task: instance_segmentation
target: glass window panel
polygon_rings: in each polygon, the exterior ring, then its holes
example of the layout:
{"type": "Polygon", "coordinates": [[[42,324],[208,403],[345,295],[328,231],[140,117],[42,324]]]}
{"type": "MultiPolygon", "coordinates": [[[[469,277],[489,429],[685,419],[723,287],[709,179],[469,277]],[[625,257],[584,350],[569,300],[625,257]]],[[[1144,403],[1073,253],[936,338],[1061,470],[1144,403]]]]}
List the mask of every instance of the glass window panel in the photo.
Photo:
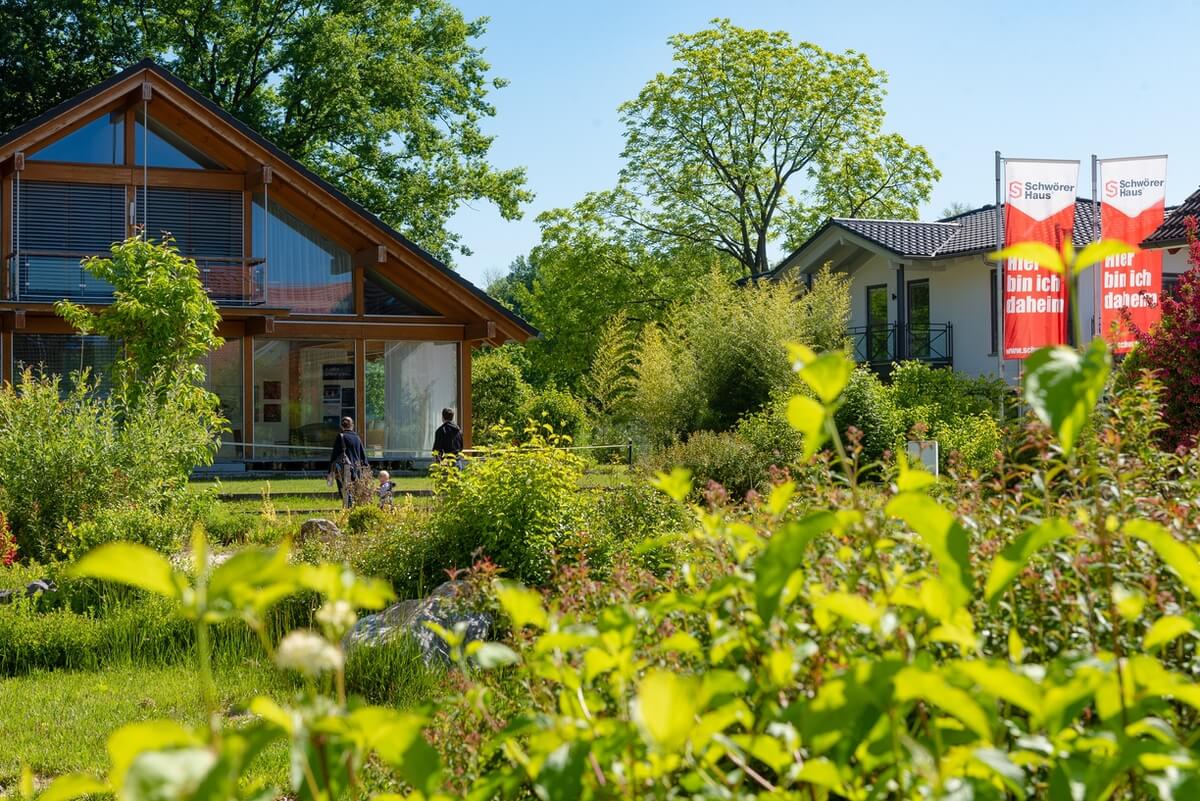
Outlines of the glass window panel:
{"type": "Polygon", "coordinates": [[[101,336],[83,336],[68,334],[28,334],[16,333],[13,337],[13,349],[14,375],[19,383],[24,368],[29,367],[33,372],[60,376],[64,379],[61,385],[63,395],[72,387],[71,376],[85,368],[90,368],[92,378],[98,381],[100,393],[105,396],[111,391],[111,366],[120,354],[120,342],[101,336]]]}
{"type": "Polygon", "coordinates": [[[339,429],[341,416],[355,417],[354,341],[255,339],[253,368],[254,382],[255,458],[319,459],[327,455],[339,429]]]}
{"type": "Polygon", "coordinates": [[[392,281],[375,271],[367,269],[364,276],[364,306],[366,314],[377,315],[412,315],[431,316],[436,314],[402,289],[392,281]]]}
{"type": "Polygon", "coordinates": [[[867,334],[868,340],[867,356],[870,361],[885,361],[891,358],[889,337],[890,332],[887,326],[888,318],[888,289],[886,285],[871,285],[866,288],[867,296],[867,334]]]}
{"type": "Polygon", "coordinates": [[[364,440],[370,455],[391,457],[428,456],[436,429],[441,423],[441,410],[447,407],[454,409],[458,420],[458,342],[367,341],[366,346],[365,380],[366,384],[366,423],[364,427],[364,440]]]}
{"type": "Polygon", "coordinates": [[[31,160],[95,164],[124,164],[124,112],[115,112],[101,116],[68,135],[30,155],[31,160]]]}
{"type": "Polygon", "coordinates": [[[142,112],[138,111],[136,117],[135,143],[135,164],[141,166],[145,161],[144,154],[148,145],[150,155],[148,166],[153,167],[192,169],[222,169],[221,165],[210,158],[151,116],[148,133],[146,129],[142,112]]]}
{"type": "Polygon", "coordinates": [[[17,255],[13,280],[14,295],[18,300],[105,299],[111,296],[111,285],[94,277],[81,267],[81,259],[88,255],[108,253],[112,243],[125,238],[125,190],[124,186],[23,181],[20,186],[20,205],[13,208],[17,255]]]}
{"type": "Polygon", "coordinates": [[[253,209],[253,233],[254,257],[266,259],[267,304],[303,313],[353,313],[352,256],[315,228],[300,219],[272,200],[269,218],[263,207],[263,195],[255,198],[253,209]]]}
{"type": "Polygon", "coordinates": [[[217,461],[230,461],[242,457],[242,446],[230,444],[244,442],[243,429],[243,376],[242,339],[229,337],[223,346],[207,354],[204,360],[206,375],[206,388],[220,399],[220,412],[229,422],[230,431],[222,435],[223,443],[217,455],[217,461]]]}

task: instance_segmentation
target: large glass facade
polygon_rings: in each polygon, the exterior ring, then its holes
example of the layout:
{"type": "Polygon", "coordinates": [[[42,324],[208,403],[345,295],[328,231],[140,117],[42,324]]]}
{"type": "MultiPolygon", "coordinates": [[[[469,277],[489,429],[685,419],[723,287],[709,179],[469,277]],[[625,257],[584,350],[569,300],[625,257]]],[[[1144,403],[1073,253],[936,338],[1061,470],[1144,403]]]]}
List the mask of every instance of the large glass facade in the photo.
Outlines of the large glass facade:
{"type": "Polygon", "coordinates": [[[223,434],[222,445],[217,455],[217,461],[227,461],[242,458],[243,448],[239,443],[244,443],[242,339],[235,337],[227,338],[223,346],[211,352],[205,357],[206,387],[219,398],[221,414],[229,421],[230,431],[223,434]]]}
{"type": "Polygon", "coordinates": [[[14,207],[14,257],[10,264],[10,277],[14,298],[18,300],[54,300],[65,298],[88,300],[107,300],[112,294],[112,285],[93,276],[82,267],[81,260],[90,255],[107,254],[112,243],[125,239],[126,189],[118,185],[82,184],[30,181],[21,181],[18,207],[14,207]]]}
{"type": "Polygon", "coordinates": [[[97,118],[59,140],[29,155],[29,160],[111,165],[124,163],[124,112],[114,112],[97,118]]]}
{"type": "Polygon", "coordinates": [[[353,341],[256,339],[253,364],[254,388],[255,458],[317,458],[331,447],[343,416],[355,416],[355,369],[353,341]]]}
{"type": "Polygon", "coordinates": [[[148,132],[145,127],[144,116],[140,110],[136,113],[135,148],[135,164],[141,166],[145,161],[145,152],[148,145],[149,153],[148,166],[153,167],[189,169],[221,169],[220,165],[165,126],[155,120],[151,117],[148,132]]]}
{"type": "Polygon", "coordinates": [[[341,248],[315,228],[309,225],[272,200],[268,219],[262,195],[257,195],[253,207],[253,235],[254,257],[266,259],[267,304],[303,313],[327,313],[348,314],[353,312],[352,258],[349,252],[341,248]]]}
{"type": "Polygon", "coordinates": [[[369,315],[415,315],[428,316],[436,314],[402,289],[394,282],[374,270],[366,269],[364,273],[364,312],[369,315]]]}
{"type": "Polygon", "coordinates": [[[458,416],[459,343],[394,341],[367,341],[365,372],[366,394],[366,416],[364,438],[369,454],[376,456],[397,457],[429,454],[436,428],[441,424],[441,410],[447,407],[454,409],[458,416]]]}
{"type": "Polygon", "coordinates": [[[111,366],[120,355],[120,343],[102,336],[84,336],[69,334],[38,334],[14,333],[13,338],[13,375],[18,384],[25,367],[34,372],[64,377],[61,386],[64,395],[72,385],[71,376],[85,369],[89,369],[93,380],[97,381],[102,394],[107,395],[111,388],[111,366]]]}

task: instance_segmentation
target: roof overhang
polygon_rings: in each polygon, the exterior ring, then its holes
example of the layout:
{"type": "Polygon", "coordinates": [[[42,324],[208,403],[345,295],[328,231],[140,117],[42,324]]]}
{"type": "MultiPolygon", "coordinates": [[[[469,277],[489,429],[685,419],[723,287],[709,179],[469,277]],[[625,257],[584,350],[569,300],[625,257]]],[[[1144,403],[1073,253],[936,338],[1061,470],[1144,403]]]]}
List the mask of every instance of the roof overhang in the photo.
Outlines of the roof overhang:
{"type": "MultiPolygon", "coordinates": [[[[476,340],[498,344],[511,340],[523,342],[540,334],[536,329],[353,200],[157,63],[147,60],[130,67],[0,137],[0,172],[12,172],[16,155],[64,137],[100,113],[141,102],[146,95],[164,102],[177,119],[201,121],[211,132],[207,141],[195,141],[196,145],[210,148],[214,157],[230,163],[230,167],[245,173],[248,187],[251,181],[260,181],[265,166],[273,192],[285,193],[284,203],[328,215],[355,233],[355,244],[365,244],[365,250],[381,255],[376,267],[386,274],[391,266],[402,269],[404,281],[415,281],[426,293],[435,292],[445,296],[452,310],[480,336],[476,340]]],[[[160,103],[158,114],[167,113],[160,103]]]]}

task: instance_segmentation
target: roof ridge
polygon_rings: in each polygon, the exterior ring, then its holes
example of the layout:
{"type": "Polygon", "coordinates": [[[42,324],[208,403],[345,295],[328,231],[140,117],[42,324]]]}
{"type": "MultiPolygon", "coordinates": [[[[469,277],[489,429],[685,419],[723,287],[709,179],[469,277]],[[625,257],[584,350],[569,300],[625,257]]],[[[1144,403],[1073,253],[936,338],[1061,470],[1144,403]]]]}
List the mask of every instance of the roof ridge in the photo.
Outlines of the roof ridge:
{"type": "Polygon", "coordinates": [[[841,222],[875,222],[897,224],[947,225],[950,226],[958,226],[958,223],[941,221],[907,220],[902,220],[878,218],[848,217],[831,217],[830,220],[841,222]]]}

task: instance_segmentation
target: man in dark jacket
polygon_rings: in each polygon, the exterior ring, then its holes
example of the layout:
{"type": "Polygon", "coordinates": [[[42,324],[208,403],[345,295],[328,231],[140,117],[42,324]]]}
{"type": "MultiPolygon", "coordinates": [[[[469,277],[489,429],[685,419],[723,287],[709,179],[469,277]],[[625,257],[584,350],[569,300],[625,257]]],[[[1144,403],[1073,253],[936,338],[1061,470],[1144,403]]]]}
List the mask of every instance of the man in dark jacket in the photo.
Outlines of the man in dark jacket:
{"type": "Polygon", "coordinates": [[[352,485],[369,466],[362,441],[354,431],[354,420],[349,417],[342,417],[340,430],[333,446],[330,463],[330,473],[335,479],[344,507],[348,508],[353,505],[352,485]]]}
{"type": "Polygon", "coordinates": [[[439,460],[448,454],[452,454],[457,458],[463,450],[463,434],[461,429],[454,421],[454,410],[445,407],[442,412],[442,425],[436,430],[432,449],[435,460],[439,460]]]}

